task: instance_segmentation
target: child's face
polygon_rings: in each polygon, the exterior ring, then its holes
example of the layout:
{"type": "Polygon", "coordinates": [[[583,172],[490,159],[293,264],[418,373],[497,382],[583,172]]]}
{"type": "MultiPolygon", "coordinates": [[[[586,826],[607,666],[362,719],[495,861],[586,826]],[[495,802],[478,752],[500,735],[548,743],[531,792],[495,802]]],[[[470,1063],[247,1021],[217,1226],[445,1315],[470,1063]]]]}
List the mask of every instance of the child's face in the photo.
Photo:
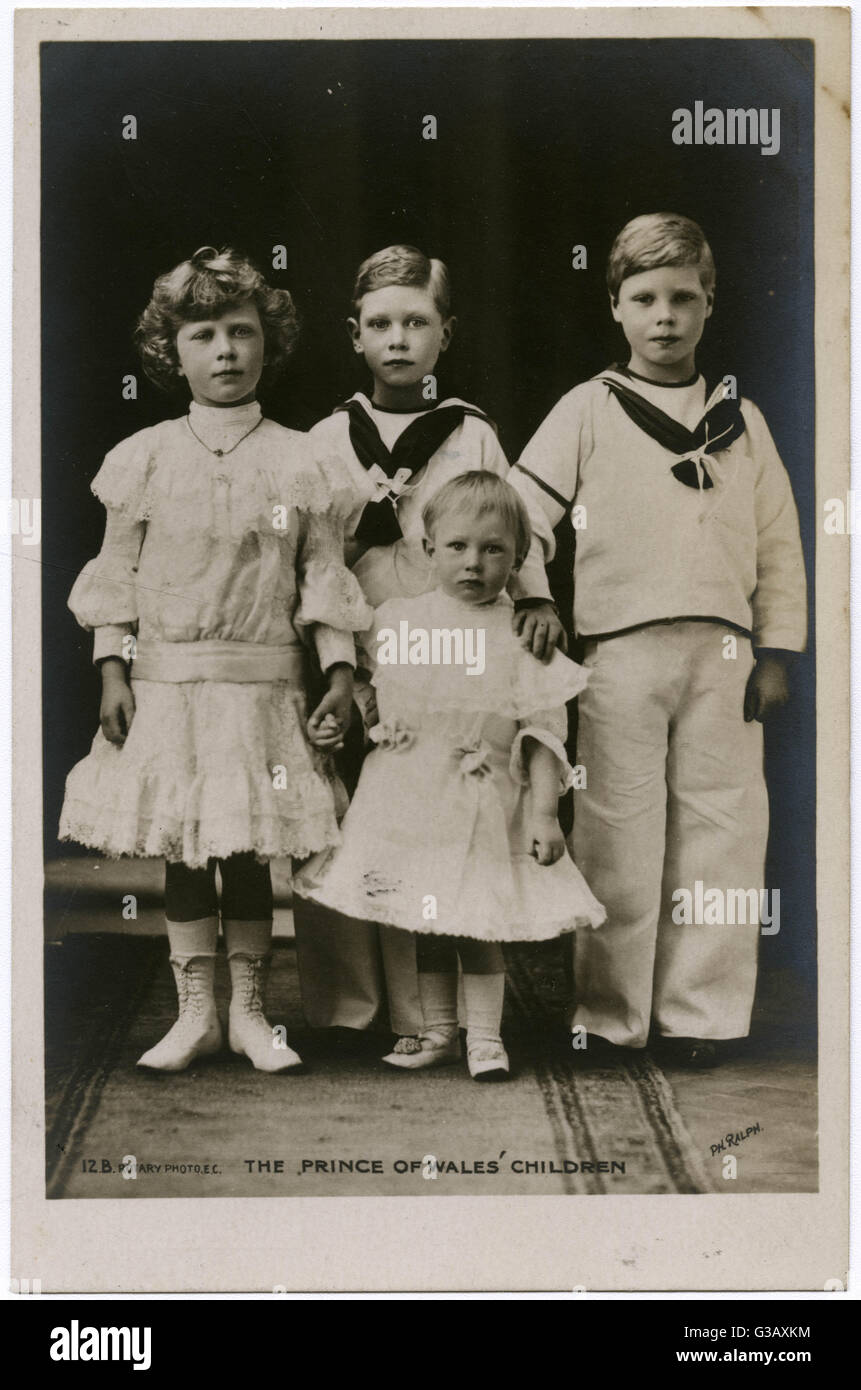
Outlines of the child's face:
{"type": "Polygon", "coordinates": [[[661,380],[684,380],[695,371],[695,352],[703,332],[705,321],[712,313],[713,293],[704,291],[696,266],[665,266],[627,277],[621,284],[617,301],[611,301],[613,317],[621,325],[631,349],[630,366],[633,371],[661,380]]]}
{"type": "Polygon", "coordinates": [[[264,335],[258,311],[253,302],[247,301],[214,318],[185,322],[178,330],[176,344],[180,375],[186,377],[194,400],[201,405],[223,407],[245,404],[253,400],[264,362],[264,335]]]}
{"type": "Polygon", "coordinates": [[[361,302],[359,319],[348,320],[355,351],[364,357],[375,379],[375,400],[378,395],[397,398],[399,394],[421,394],[422,379],[433,372],[439,356],[449,345],[454,325],[454,318],[442,318],[428,289],[392,284],[366,294],[361,302]]]}
{"type": "Polygon", "coordinates": [[[451,513],[439,517],[434,535],[424,540],[425,551],[432,560],[438,583],[445,593],[473,605],[491,603],[505,586],[512,571],[516,566],[515,541],[499,514],[488,512],[480,515],[459,516],[451,513]]]}

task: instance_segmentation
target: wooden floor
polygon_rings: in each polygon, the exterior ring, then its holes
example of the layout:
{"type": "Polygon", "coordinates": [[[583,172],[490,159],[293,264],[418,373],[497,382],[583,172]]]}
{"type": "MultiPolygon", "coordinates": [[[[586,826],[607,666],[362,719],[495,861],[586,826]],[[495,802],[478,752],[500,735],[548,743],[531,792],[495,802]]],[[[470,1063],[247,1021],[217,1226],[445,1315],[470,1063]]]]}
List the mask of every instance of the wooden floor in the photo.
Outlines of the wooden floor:
{"type": "Polygon", "coordinates": [[[799,1029],[798,1022],[812,1007],[791,971],[772,971],[761,976],[751,1035],[720,1066],[711,1071],[691,1072],[661,1064],[674,1092],[678,1109],[707,1163],[708,1170],[720,1187],[732,1192],[810,1192],[818,1189],[818,1104],[815,1044],[808,1028],[799,1029]],[[736,1157],[736,1177],[723,1179],[723,1163],[727,1153],[736,1157]],[[759,1124],[760,1130],[736,1144],[727,1145],[727,1133],[734,1136],[759,1124]],[[711,1149],[723,1140],[724,1150],[713,1155],[711,1149]]]}

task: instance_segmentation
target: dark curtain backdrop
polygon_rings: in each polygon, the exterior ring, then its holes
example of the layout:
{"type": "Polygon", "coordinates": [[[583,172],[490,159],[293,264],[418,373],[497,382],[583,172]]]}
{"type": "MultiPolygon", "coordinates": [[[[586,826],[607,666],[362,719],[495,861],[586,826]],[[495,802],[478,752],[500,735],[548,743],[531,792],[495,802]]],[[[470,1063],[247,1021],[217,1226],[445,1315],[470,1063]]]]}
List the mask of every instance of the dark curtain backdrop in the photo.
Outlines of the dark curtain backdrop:
{"type": "MultiPolygon", "coordinates": [[[[512,460],[562,393],[624,352],[624,340],[609,314],[602,270],[613,235],[629,217],[653,210],[680,210],[705,226],[718,266],[717,304],[702,346],[701,366],[737,375],[741,391],[762,406],[792,478],[812,577],[814,526],[813,261],[813,45],[807,41],[656,40],[50,43],[43,45],[43,498],[46,850],[53,855],[66,771],[86,752],[97,725],[98,683],[91,666],[91,639],[78,629],[65,604],[74,576],[99,547],[104,514],[87,489],[104,453],[120,439],[184,408],[145,383],[130,338],[155,276],[203,244],[237,245],[270,270],[274,245],[286,245],[289,265],[269,277],[294,293],[305,328],[287,377],[263,401],[265,411],[287,426],[307,428],[365,381],[343,328],[356,266],[368,253],[397,241],[413,243],[450,264],[458,332],[439,369],[440,387],[477,402],[494,417],[512,460]],[[781,108],[781,149],[774,157],[748,147],[678,147],[671,141],[672,111],[700,100],[717,107],[781,108]],[[138,374],[139,399],[123,401],[121,377],[138,374]],[[588,270],[571,269],[572,245],[587,246],[588,270]],[[120,138],[125,115],[137,118],[138,140],[120,138]],[[422,118],[437,117],[438,140],[422,139],[422,118]]],[[[770,882],[781,889],[782,929],[762,949],[812,969],[814,958],[814,692],[812,655],[802,659],[794,702],[768,730],[767,765],[772,803],[770,882]]],[[[564,603],[570,592],[570,531],[563,531],[554,580],[564,603]]]]}

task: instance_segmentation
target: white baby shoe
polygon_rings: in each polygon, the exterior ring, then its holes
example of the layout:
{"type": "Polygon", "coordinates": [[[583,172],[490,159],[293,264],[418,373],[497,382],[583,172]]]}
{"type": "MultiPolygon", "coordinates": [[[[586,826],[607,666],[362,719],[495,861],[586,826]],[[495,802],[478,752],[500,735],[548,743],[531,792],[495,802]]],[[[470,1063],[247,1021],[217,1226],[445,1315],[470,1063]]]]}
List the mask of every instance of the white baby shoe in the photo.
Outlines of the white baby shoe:
{"type": "Polygon", "coordinates": [[[471,1042],[467,1041],[467,1061],[470,1074],[473,1079],[484,1082],[507,1081],[509,1074],[509,1058],[501,1040],[478,1040],[471,1042]]]}
{"type": "Polygon", "coordinates": [[[383,1057],[383,1061],[394,1067],[402,1069],[420,1069],[457,1062],[461,1056],[461,1048],[459,1035],[456,1031],[452,1034],[430,1033],[422,1033],[418,1038],[406,1037],[399,1039],[392,1052],[383,1057]]]}

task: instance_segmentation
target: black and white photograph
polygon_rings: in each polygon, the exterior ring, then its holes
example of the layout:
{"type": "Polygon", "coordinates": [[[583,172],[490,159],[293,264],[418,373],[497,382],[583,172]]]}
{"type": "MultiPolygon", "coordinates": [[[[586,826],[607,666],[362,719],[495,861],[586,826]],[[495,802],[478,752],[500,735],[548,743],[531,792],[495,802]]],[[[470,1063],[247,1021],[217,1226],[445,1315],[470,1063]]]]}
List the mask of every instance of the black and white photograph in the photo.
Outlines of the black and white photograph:
{"type": "MultiPolygon", "coordinates": [[[[840,391],[848,388],[848,328],[829,316],[830,399],[821,396],[823,304],[848,303],[848,284],[819,277],[825,235],[820,195],[839,201],[847,171],[830,174],[815,116],[841,37],[840,12],[775,10],[731,28],[731,11],[668,10],[656,25],[623,8],[538,26],[492,10],[465,30],[441,13],[382,10],[365,30],[356,11],[321,37],[288,8],[257,29],[243,11],[126,12],[70,12],[70,29],[26,12],[36,225],[27,252],[40,346],[17,403],[39,448],[8,516],[34,626],[25,679],[42,746],[26,853],[44,855],[27,897],[31,944],[14,1037],[27,1025],[44,1088],[28,1100],[44,1152],[27,1194],[52,1220],[132,1223],[228,1220],[245,1251],[242,1275],[187,1269],[187,1288],[261,1288],[234,1199],[268,1199],[254,1221],[313,1223],[300,1197],[351,1223],[364,1198],[470,1203],[476,1223],[494,1199],[554,1198],[540,1219],[613,1230],[613,1273],[572,1249],[571,1286],[665,1289],[668,1264],[617,1198],[690,1198],[650,1207],[650,1221],[746,1223],[738,1199],[814,1197],[829,1204],[820,1250],[784,1275],[765,1261],[741,1287],[823,1287],[842,1236],[839,1176],[845,1163],[848,790],[842,778],[848,645],[840,586],[853,516],[840,391]],[[823,982],[839,981],[822,1039],[823,982]]],[[[733,1255],[700,1241],[675,1287],[736,1287],[733,1255]]],[[[494,1287],[491,1247],[459,1277],[449,1259],[450,1287],[494,1287]]],[[[522,1287],[543,1287],[537,1251],[522,1287]]]]}

